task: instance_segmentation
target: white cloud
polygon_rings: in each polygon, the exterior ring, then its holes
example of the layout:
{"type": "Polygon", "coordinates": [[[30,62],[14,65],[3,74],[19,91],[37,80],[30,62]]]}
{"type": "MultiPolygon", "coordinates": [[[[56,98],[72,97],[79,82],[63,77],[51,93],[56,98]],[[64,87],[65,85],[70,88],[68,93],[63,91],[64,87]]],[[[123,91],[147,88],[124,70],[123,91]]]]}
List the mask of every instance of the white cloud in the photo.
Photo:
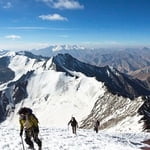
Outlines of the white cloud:
{"type": "Polygon", "coordinates": [[[18,27],[7,27],[4,29],[15,30],[46,30],[50,28],[45,27],[41,27],[39,26],[40,27],[36,26],[32,27],[34,26],[30,27],[31,26],[18,26],[20,27],[16,26],[18,27]]]}
{"type": "Polygon", "coordinates": [[[17,35],[8,35],[4,37],[7,39],[13,39],[11,40],[21,39],[21,36],[17,35]]]}
{"type": "Polygon", "coordinates": [[[62,16],[58,14],[50,14],[48,15],[41,15],[38,17],[42,19],[43,20],[57,21],[67,21],[68,19],[67,18],[62,16]]]}
{"type": "Polygon", "coordinates": [[[11,2],[7,2],[3,7],[3,8],[7,9],[12,7],[12,3],[11,2]]]}
{"type": "Polygon", "coordinates": [[[19,26],[15,27],[6,27],[0,28],[0,29],[4,30],[2,29],[15,30],[53,30],[60,31],[64,31],[68,30],[66,31],[71,30],[76,30],[76,28],[57,28],[45,27],[40,26],[42,27],[38,26],[40,27],[36,26],[38,27],[34,26],[35,27],[26,26],[28,27],[22,26],[17,27],[19,26]]]}
{"type": "Polygon", "coordinates": [[[45,3],[49,6],[57,9],[82,9],[85,7],[78,2],[79,1],[73,0],[35,0],[37,1],[41,1],[45,3]]]}
{"type": "Polygon", "coordinates": [[[58,2],[54,3],[54,8],[63,9],[83,9],[84,8],[83,5],[80,5],[79,2],[72,0],[59,0],[58,2]]]}

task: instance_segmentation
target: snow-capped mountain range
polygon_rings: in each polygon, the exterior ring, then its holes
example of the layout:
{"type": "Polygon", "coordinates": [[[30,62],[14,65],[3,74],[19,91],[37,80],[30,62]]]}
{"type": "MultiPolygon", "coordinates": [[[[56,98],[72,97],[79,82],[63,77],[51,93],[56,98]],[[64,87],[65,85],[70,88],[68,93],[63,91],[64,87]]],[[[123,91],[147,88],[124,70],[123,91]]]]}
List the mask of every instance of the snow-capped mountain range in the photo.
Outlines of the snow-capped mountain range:
{"type": "Polygon", "coordinates": [[[118,70],[124,73],[126,73],[138,78],[141,80],[147,80],[149,87],[149,82],[148,78],[150,77],[150,73],[148,68],[150,67],[150,48],[145,47],[143,48],[126,48],[118,49],[94,48],[86,48],[76,45],[54,45],[46,48],[35,50],[31,50],[31,52],[37,55],[45,56],[49,56],[50,57],[55,56],[59,53],[63,54],[66,53],[70,54],[71,55],[79,60],[89,64],[95,65],[99,67],[102,67],[108,65],[114,67],[118,70]]]}
{"type": "MultiPolygon", "coordinates": [[[[0,54],[0,70],[5,78],[0,81],[0,121],[8,120],[17,125],[18,121],[17,111],[20,107],[25,106],[31,107],[39,118],[40,122],[42,126],[53,126],[58,127],[66,126],[72,115],[76,117],[81,127],[87,128],[91,128],[94,120],[98,118],[101,122],[101,126],[103,129],[111,127],[122,130],[129,130],[133,124],[136,125],[138,130],[142,130],[144,124],[139,122],[143,114],[140,116],[138,112],[144,102],[140,96],[148,96],[150,92],[144,85],[143,82],[134,79],[124,74],[109,66],[103,67],[98,67],[83,63],[68,54],[60,54],[50,58],[46,58],[34,55],[28,52],[9,52],[0,54]]],[[[142,108],[139,112],[143,112],[142,108]]]]}

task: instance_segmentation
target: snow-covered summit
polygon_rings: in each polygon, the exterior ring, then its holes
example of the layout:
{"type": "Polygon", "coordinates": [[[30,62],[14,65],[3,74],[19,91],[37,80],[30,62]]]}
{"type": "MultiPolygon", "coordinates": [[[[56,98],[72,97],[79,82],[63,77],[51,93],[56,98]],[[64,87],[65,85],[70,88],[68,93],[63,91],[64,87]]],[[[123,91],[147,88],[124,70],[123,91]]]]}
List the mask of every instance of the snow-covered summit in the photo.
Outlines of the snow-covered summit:
{"type": "Polygon", "coordinates": [[[52,51],[56,51],[67,50],[85,50],[86,48],[82,46],[78,45],[56,45],[52,47],[52,51]]]}
{"type": "Polygon", "coordinates": [[[143,83],[138,80],[131,78],[133,77],[127,76],[127,75],[120,72],[116,69],[108,66],[102,67],[98,67],[88,64],[82,62],[72,57],[71,55],[67,54],[58,54],[57,56],[53,57],[53,61],[56,65],[56,70],[59,71],[65,72],[71,75],[72,73],[69,71],[75,72],[79,72],[84,74],[89,77],[95,77],[97,81],[105,82],[103,83],[107,86],[108,90],[115,94],[118,94],[123,96],[132,98],[144,95],[149,95],[150,92],[149,89],[144,88],[144,83],[143,83]],[[138,89],[135,87],[138,86],[138,89]]]}

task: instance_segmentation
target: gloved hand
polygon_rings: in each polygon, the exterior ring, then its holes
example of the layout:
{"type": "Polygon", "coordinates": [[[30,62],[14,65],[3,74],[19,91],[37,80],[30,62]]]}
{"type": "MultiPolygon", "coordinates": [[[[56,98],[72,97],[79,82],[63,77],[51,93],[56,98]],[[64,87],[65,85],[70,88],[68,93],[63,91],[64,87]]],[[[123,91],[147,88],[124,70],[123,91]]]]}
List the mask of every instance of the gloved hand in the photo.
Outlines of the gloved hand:
{"type": "Polygon", "coordinates": [[[20,136],[22,136],[23,132],[23,130],[20,130],[20,136]]]}

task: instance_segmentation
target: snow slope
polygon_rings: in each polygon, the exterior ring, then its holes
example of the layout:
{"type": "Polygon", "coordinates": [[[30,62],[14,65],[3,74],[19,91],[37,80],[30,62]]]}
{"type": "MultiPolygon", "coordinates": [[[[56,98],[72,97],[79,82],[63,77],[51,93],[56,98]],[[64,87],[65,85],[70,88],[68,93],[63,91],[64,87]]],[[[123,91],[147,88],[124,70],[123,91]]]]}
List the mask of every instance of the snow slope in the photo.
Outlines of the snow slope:
{"type": "Polygon", "coordinates": [[[67,76],[66,77],[64,73],[59,73],[52,70],[41,71],[37,70],[38,71],[35,71],[32,77],[28,82],[27,90],[28,92],[28,97],[21,102],[20,104],[16,105],[16,110],[14,114],[16,117],[13,117],[15,123],[16,121],[18,109],[22,106],[31,107],[34,111],[37,116],[39,116],[39,119],[43,127],[44,126],[55,126],[60,127],[65,126],[71,117],[72,115],[76,117],[78,121],[80,121],[89,114],[94,105],[94,104],[100,95],[103,95],[104,91],[103,84],[99,82],[98,82],[93,78],[88,78],[85,76],[83,76],[75,80],[75,78],[73,77],[67,76]]]}
{"type": "MultiPolygon", "coordinates": [[[[40,134],[39,136],[42,141],[43,146],[43,150],[139,150],[143,148],[141,147],[150,147],[146,144],[142,143],[142,141],[144,141],[150,138],[150,135],[146,133],[125,133],[101,131],[97,134],[91,130],[83,130],[81,129],[77,130],[77,135],[73,135],[71,132],[71,129],[66,127],[67,128],[40,128],[40,134]]],[[[14,126],[0,126],[0,149],[3,150],[23,150],[21,138],[19,135],[19,131],[18,129],[13,127],[14,126]]],[[[23,139],[23,143],[25,147],[25,150],[27,150],[27,146],[23,139]]],[[[35,147],[37,150],[37,146],[35,143],[35,147]]]]}

